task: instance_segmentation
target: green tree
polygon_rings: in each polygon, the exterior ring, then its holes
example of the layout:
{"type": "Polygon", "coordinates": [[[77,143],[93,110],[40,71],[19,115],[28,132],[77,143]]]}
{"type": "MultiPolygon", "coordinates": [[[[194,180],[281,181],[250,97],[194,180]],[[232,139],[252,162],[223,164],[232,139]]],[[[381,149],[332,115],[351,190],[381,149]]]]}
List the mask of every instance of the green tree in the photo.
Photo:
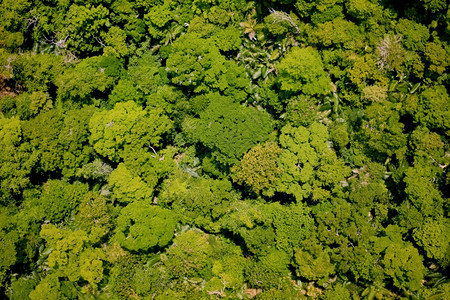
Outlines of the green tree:
{"type": "Polygon", "coordinates": [[[0,210],[0,244],[2,245],[1,249],[2,249],[0,257],[0,287],[3,287],[8,276],[8,272],[10,267],[16,263],[17,257],[17,253],[15,244],[19,241],[19,237],[17,232],[14,227],[12,220],[12,216],[10,214],[5,208],[1,207],[0,210]]]}
{"type": "Polygon", "coordinates": [[[319,280],[328,277],[335,272],[335,267],[331,262],[329,253],[320,245],[308,245],[308,247],[296,249],[294,257],[297,275],[308,280],[319,280]]]}
{"type": "Polygon", "coordinates": [[[141,148],[145,146],[159,147],[162,135],[171,129],[172,125],[170,120],[158,110],[144,110],[132,101],[117,103],[112,111],[102,111],[94,113],[89,123],[89,128],[91,132],[90,141],[97,153],[117,163],[123,157],[125,148],[141,148]]]}
{"type": "Polygon", "coordinates": [[[272,130],[270,117],[266,112],[257,110],[249,107],[243,107],[226,97],[216,95],[212,95],[210,99],[210,104],[200,115],[200,119],[190,119],[184,122],[183,126],[185,131],[188,136],[192,136],[192,139],[201,143],[212,151],[213,157],[219,162],[226,165],[231,165],[237,163],[242,156],[252,147],[258,143],[267,139],[272,130]]]}
{"type": "Polygon", "coordinates": [[[94,56],[82,60],[78,63],[71,66],[67,66],[62,74],[58,75],[55,79],[55,82],[58,88],[57,93],[57,98],[61,101],[75,104],[75,106],[79,106],[82,104],[89,104],[93,102],[92,97],[93,92],[107,93],[111,88],[123,71],[122,65],[117,58],[110,56],[94,56]]]}
{"type": "Polygon", "coordinates": [[[30,181],[29,176],[37,160],[37,155],[34,154],[30,145],[23,140],[22,128],[20,120],[15,118],[11,119],[0,119],[0,148],[2,149],[0,152],[0,198],[3,205],[11,195],[20,194],[23,189],[28,186],[30,181]]]}
{"type": "Polygon", "coordinates": [[[277,81],[280,85],[280,90],[295,93],[300,92],[308,96],[319,95],[327,95],[331,90],[331,82],[324,70],[322,59],[317,51],[310,47],[306,48],[293,48],[280,62],[277,67],[278,74],[277,81]]]}
{"type": "Polygon", "coordinates": [[[120,163],[116,169],[112,171],[109,177],[109,186],[112,190],[114,199],[115,200],[121,203],[128,203],[133,201],[138,200],[150,199],[152,195],[153,191],[139,176],[134,176],[128,169],[124,163],[120,163]]]}
{"type": "Polygon", "coordinates": [[[50,180],[44,184],[43,191],[40,198],[40,205],[45,214],[45,218],[51,222],[56,223],[63,220],[67,220],[76,209],[88,191],[88,186],[84,184],[72,184],[58,180],[50,180]]]}
{"type": "Polygon", "coordinates": [[[387,249],[382,261],[384,268],[384,272],[393,280],[393,284],[400,289],[414,291],[419,289],[425,273],[425,269],[422,263],[423,259],[419,254],[416,248],[415,248],[410,244],[405,243],[404,245],[400,244],[391,244],[387,249]]]}
{"type": "Polygon", "coordinates": [[[145,251],[157,247],[161,248],[167,245],[173,238],[175,227],[177,221],[174,213],[167,209],[152,205],[147,201],[138,200],[129,204],[121,210],[117,220],[117,225],[114,239],[127,249],[135,251],[145,251]]]}
{"type": "Polygon", "coordinates": [[[262,191],[267,191],[268,195],[270,195],[268,189],[273,190],[281,170],[277,164],[278,156],[281,150],[276,144],[270,143],[266,143],[262,145],[260,143],[248,151],[243,157],[239,164],[237,164],[230,170],[237,175],[235,180],[239,183],[245,184],[251,187],[257,194],[262,191]]]}
{"type": "Polygon", "coordinates": [[[239,196],[232,188],[231,182],[227,180],[215,180],[205,177],[195,178],[185,173],[183,174],[176,174],[165,181],[163,190],[158,197],[158,201],[165,206],[170,207],[173,211],[177,213],[182,222],[197,226],[209,232],[219,232],[221,218],[227,213],[230,203],[239,199],[239,196]]]}
{"type": "Polygon", "coordinates": [[[220,53],[218,49],[211,40],[199,38],[198,34],[190,33],[182,36],[173,44],[166,64],[170,78],[175,85],[191,87],[195,93],[210,92],[216,91],[228,96],[232,96],[235,101],[243,101],[247,96],[246,89],[249,83],[243,67],[238,65],[233,61],[226,60],[220,53]]]}
{"type": "Polygon", "coordinates": [[[428,257],[431,258],[436,259],[440,265],[444,268],[448,267],[450,264],[450,260],[448,254],[450,250],[450,223],[447,218],[440,217],[435,218],[437,219],[427,218],[420,228],[416,228],[413,234],[414,238],[417,242],[426,252],[428,257]]]}

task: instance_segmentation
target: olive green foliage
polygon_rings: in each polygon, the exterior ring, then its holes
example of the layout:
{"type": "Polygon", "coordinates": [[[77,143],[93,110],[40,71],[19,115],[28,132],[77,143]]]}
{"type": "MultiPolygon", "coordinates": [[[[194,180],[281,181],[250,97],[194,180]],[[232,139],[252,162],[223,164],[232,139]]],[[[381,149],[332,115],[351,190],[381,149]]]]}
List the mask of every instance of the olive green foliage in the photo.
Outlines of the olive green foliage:
{"type": "Polygon", "coordinates": [[[248,151],[243,157],[240,163],[232,167],[232,171],[236,173],[236,181],[240,183],[244,183],[252,188],[256,193],[273,187],[281,171],[277,164],[277,159],[281,149],[275,144],[271,143],[267,143],[262,145],[259,144],[248,151]]]}
{"type": "Polygon", "coordinates": [[[450,299],[450,240],[449,201],[450,179],[449,18],[448,0],[397,1],[391,0],[261,0],[96,0],[82,1],[2,0],[0,6],[0,299],[359,299],[450,299]]]}

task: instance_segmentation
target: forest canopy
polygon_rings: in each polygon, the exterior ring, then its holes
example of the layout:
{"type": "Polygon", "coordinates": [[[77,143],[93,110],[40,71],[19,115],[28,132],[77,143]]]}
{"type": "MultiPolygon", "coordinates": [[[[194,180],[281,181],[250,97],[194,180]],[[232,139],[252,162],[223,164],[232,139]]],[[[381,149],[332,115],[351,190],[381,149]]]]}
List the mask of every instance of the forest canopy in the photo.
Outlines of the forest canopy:
{"type": "Polygon", "coordinates": [[[0,298],[19,299],[450,299],[450,177],[449,173],[450,155],[450,9],[448,1],[348,0],[157,0],[110,0],[80,1],[2,0],[0,10],[0,298]]]}

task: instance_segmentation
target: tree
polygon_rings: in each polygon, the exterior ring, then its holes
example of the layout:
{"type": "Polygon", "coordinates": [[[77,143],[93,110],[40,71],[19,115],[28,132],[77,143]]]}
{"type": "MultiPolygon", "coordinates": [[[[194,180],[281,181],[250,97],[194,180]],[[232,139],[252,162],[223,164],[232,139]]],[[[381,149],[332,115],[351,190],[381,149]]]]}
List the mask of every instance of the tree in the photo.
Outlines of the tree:
{"type": "Polygon", "coordinates": [[[416,249],[411,244],[405,243],[403,244],[392,244],[387,248],[384,256],[382,262],[384,266],[384,271],[393,281],[393,283],[397,288],[405,290],[415,291],[419,289],[425,273],[425,269],[422,263],[423,260],[416,249]]]}
{"type": "Polygon", "coordinates": [[[2,204],[8,202],[11,195],[15,195],[20,194],[23,189],[29,185],[29,175],[37,160],[37,155],[33,154],[31,146],[23,140],[23,137],[21,123],[16,117],[12,119],[0,119],[0,148],[2,149],[0,152],[0,197],[2,204]]]}
{"type": "Polygon", "coordinates": [[[244,183],[252,188],[254,192],[258,194],[262,191],[266,191],[269,189],[273,190],[281,170],[277,164],[278,156],[281,150],[275,143],[266,143],[262,145],[260,143],[248,151],[243,157],[239,164],[237,164],[231,169],[236,175],[235,181],[242,184],[244,183]]]}
{"type": "Polygon", "coordinates": [[[300,92],[309,96],[319,95],[319,96],[328,94],[331,90],[331,82],[324,70],[322,61],[318,52],[310,47],[305,48],[293,48],[280,62],[277,67],[278,74],[277,81],[280,85],[280,90],[292,93],[296,93],[300,92]]]}
{"type": "Polygon", "coordinates": [[[266,112],[257,110],[249,107],[244,107],[232,102],[231,98],[217,95],[211,95],[210,104],[204,111],[200,113],[200,118],[187,120],[183,124],[184,130],[188,136],[192,136],[192,140],[200,142],[212,151],[213,157],[219,162],[225,165],[232,165],[238,162],[239,160],[248,150],[259,142],[265,141],[272,130],[270,117],[266,112]]]}
{"type": "Polygon", "coordinates": [[[75,218],[75,223],[79,228],[87,233],[89,237],[89,242],[94,243],[98,242],[109,232],[112,227],[112,209],[106,198],[104,196],[91,192],[86,193],[79,206],[78,212],[75,218]]]}
{"type": "Polygon", "coordinates": [[[172,122],[158,110],[144,110],[131,100],[127,102],[121,102],[116,104],[113,110],[94,113],[89,123],[89,127],[91,134],[90,141],[97,153],[109,159],[114,162],[118,162],[124,155],[125,148],[140,148],[147,146],[158,147],[160,144],[161,136],[172,128],[172,122]]]}
{"type": "Polygon", "coordinates": [[[442,217],[437,217],[436,219],[426,218],[425,221],[420,228],[416,228],[413,234],[414,238],[417,242],[426,252],[428,257],[435,259],[444,269],[450,265],[450,260],[448,254],[450,250],[450,242],[448,238],[450,235],[450,224],[448,220],[442,217]]]}
{"type": "Polygon", "coordinates": [[[40,205],[45,213],[45,218],[54,223],[59,222],[63,220],[67,220],[76,209],[88,191],[88,186],[84,184],[72,184],[58,180],[50,180],[44,184],[43,191],[40,198],[40,205]]]}
{"type": "Polygon", "coordinates": [[[289,124],[283,127],[279,139],[280,144],[283,149],[279,157],[278,164],[283,170],[276,185],[277,191],[293,195],[298,201],[312,197],[315,201],[324,200],[330,196],[330,192],[339,193],[342,189],[341,183],[350,172],[349,168],[342,159],[338,158],[335,153],[328,145],[329,136],[328,129],[323,125],[319,123],[313,123],[307,128],[302,126],[294,127],[289,124]]]}
{"type": "Polygon", "coordinates": [[[123,67],[119,60],[112,56],[95,56],[83,60],[71,66],[67,66],[63,73],[55,77],[55,81],[57,88],[57,99],[64,102],[73,103],[75,107],[80,106],[83,104],[89,104],[93,103],[91,94],[95,91],[102,93],[107,93],[111,88],[123,71],[123,67]]]}
{"type": "Polygon", "coordinates": [[[112,171],[109,177],[109,185],[113,192],[114,199],[120,203],[128,203],[132,202],[136,200],[142,200],[149,199],[152,195],[153,191],[151,187],[147,186],[145,182],[138,176],[134,176],[128,169],[124,163],[120,163],[116,169],[112,171]]]}
{"type": "Polygon", "coordinates": [[[64,125],[64,115],[62,110],[54,109],[40,114],[35,118],[22,123],[22,127],[24,140],[28,142],[35,155],[38,157],[39,161],[35,168],[40,171],[49,172],[59,172],[63,167],[63,162],[62,157],[64,153],[64,149],[59,140],[60,135],[64,125]]]}
{"type": "Polygon", "coordinates": [[[177,39],[171,48],[171,52],[167,60],[167,67],[172,83],[176,85],[190,87],[196,93],[215,92],[219,92],[225,95],[233,97],[235,101],[244,101],[247,95],[245,91],[249,83],[243,67],[239,66],[233,61],[228,61],[220,54],[219,50],[210,39],[202,39],[196,34],[192,33],[188,33],[177,39]]]}
{"type": "Polygon", "coordinates": [[[320,245],[309,245],[308,247],[302,248],[297,248],[295,252],[294,259],[296,268],[297,276],[304,278],[308,280],[319,280],[328,277],[334,273],[335,269],[334,265],[330,261],[330,256],[328,252],[320,245]]]}
{"type": "Polygon", "coordinates": [[[17,231],[14,229],[14,225],[11,221],[11,215],[5,208],[1,207],[0,210],[0,244],[2,245],[2,249],[0,257],[0,287],[3,287],[7,278],[7,276],[10,267],[16,263],[17,257],[16,246],[14,245],[18,242],[19,238],[17,231]]]}
{"type": "MultiPolygon", "coordinates": [[[[97,290],[97,285],[103,278],[103,261],[107,259],[103,250],[99,248],[93,248],[89,246],[87,233],[83,230],[77,230],[73,231],[65,228],[61,229],[52,224],[44,224],[39,235],[46,240],[47,246],[47,250],[44,255],[47,254],[45,263],[51,270],[47,278],[67,277],[70,281],[75,282],[82,278],[87,281],[94,290],[97,290]]],[[[42,282],[41,283],[45,282],[45,278],[42,282]]],[[[35,290],[40,286],[38,285],[35,290]]]]}
{"type": "Polygon", "coordinates": [[[66,38],[66,43],[68,48],[77,54],[94,53],[101,49],[101,45],[97,40],[100,36],[100,32],[104,31],[110,19],[108,18],[109,12],[107,8],[100,4],[95,6],[88,4],[85,6],[74,4],[72,4],[69,8],[62,24],[64,26],[58,36],[58,37],[63,39],[66,38]]]}
{"type": "Polygon", "coordinates": [[[125,248],[134,251],[146,251],[153,248],[161,248],[165,246],[171,241],[174,234],[175,226],[177,221],[174,213],[167,209],[152,205],[148,201],[136,200],[121,210],[117,220],[117,226],[115,232],[114,239],[125,248]]]}
{"type": "Polygon", "coordinates": [[[232,188],[231,182],[227,180],[216,180],[205,177],[196,178],[184,173],[177,173],[165,181],[163,190],[158,197],[158,202],[162,203],[164,206],[169,207],[177,214],[182,222],[194,225],[203,229],[209,232],[219,232],[221,219],[227,213],[230,203],[239,199],[239,196],[232,188]]]}

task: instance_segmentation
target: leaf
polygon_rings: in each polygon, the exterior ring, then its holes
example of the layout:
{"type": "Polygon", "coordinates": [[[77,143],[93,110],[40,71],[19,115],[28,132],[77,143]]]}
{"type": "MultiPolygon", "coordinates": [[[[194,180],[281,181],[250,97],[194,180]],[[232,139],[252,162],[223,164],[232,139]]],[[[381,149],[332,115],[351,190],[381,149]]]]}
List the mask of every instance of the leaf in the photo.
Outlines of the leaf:
{"type": "Polygon", "coordinates": [[[260,68],[253,74],[252,78],[255,79],[259,78],[260,77],[262,72],[261,68],[260,68]]]}
{"type": "Polygon", "coordinates": [[[280,56],[280,54],[279,49],[275,49],[271,54],[269,58],[269,59],[273,61],[279,58],[280,56]]]}

